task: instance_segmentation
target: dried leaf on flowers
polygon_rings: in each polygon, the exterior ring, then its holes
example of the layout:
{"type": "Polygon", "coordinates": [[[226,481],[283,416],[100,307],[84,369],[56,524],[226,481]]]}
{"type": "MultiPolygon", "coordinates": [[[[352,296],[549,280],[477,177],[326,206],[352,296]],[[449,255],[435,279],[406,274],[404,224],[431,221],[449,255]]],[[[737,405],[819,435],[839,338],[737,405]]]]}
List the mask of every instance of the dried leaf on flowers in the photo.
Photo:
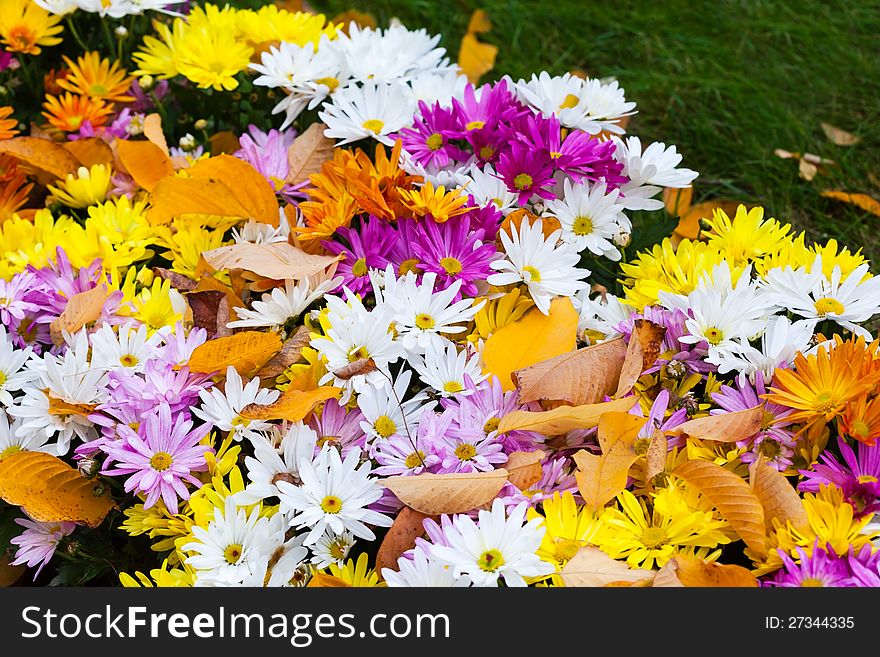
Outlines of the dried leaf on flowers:
{"type": "Polygon", "coordinates": [[[78,159],[70,152],[60,145],[46,139],[24,136],[0,141],[0,153],[5,153],[19,160],[32,168],[46,173],[40,177],[40,183],[51,183],[58,179],[63,179],[69,174],[75,173],[81,165],[78,159]]]}
{"type": "Polygon", "coordinates": [[[186,300],[192,312],[194,325],[207,331],[208,339],[232,335],[232,330],[227,327],[230,315],[229,302],[225,292],[213,290],[206,290],[198,292],[191,292],[186,295],[186,300]]]}
{"type": "Polygon", "coordinates": [[[157,182],[151,194],[151,207],[148,216],[153,223],[163,224],[170,222],[173,217],[192,213],[251,219],[278,227],[279,221],[279,207],[272,187],[268,180],[248,163],[229,155],[224,154],[200,161],[187,170],[188,176],[169,176],[157,182]]]}
{"type": "Polygon", "coordinates": [[[174,175],[174,170],[170,159],[160,148],[150,141],[116,140],[115,145],[121,165],[141,188],[153,192],[159,182],[164,179],[174,175]]]}
{"type": "Polygon", "coordinates": [[[659,430],[655,430],[650,440],[645,457],[646,462],[645,469],[645,478],[649,483],[657,475],[664,471],[668,453],[668,441],[665,433],[659,430]]]}
{"type": "MultiPolygon", "coordinates": [[[[229,285],[226,284],[210,275],[202,275],[199,279],[192,291],[197,292],[210,290],[223,292],[227,296],[230,309],[238,308],[242,308],[246,305],[239,294],[229,285]]],[[[171,285],[175,285],[174,279],[171,285]]]]}
{"type": "Polygon", "coordinates": [[[519,391],[519,402],[524,403],[540,400],[560,400],[576,405],[597,403],[607,396],[613,395],[617,389],[627,350],[622,338],[612,340],[583,348],[541,361],[534,365],[513,372],[513,378],[519,391]]]}
{"type": "Polygon", "coordinates": [[[559,435],[575,429],[591,428],[598,424],[603,414],[616,411],[625,411],[629,409],[638,401],[634,396],[606,402],[574,406],[560,406],[549,411],[534,412],[517,410],[509,413],[501,418],[498,429],[499,434],[517,430],[535,431],[547,436],[559,435]]]}
{"type": "Polygon", "coordinates": [[[715,210],[724,211],[728,216],[735,217],[737,207],[743,203],[737,201],[720,199],[714,199],[691,205],[680,217],[678,225],[674,230],[674,235],[680,239],[686,239],[695,240],[699,238],[701,230],[701,220],[711,218],[715,210]]]}
{"type": "Polygon", "coordinates": [[[672,216],[677,217],[682,217],[688,210],[691,207],[693,195],[693,187],[689,186],[684,188],[664,188],[662,197],[666,211],[672,216]]]}
{"type": "Polygon", "coordinates": [[[16,583],[27,570],[27,566],[23,564],[12,566],[9,559],[5,556],[0,555],[0,587],[9,587],[16,583]]]}
{"type": "Polygon", "coordinates": [[[803,158],[801,158],[798,163],[798,173],[801,178],[808,181],[812,181],[817,174],[819,169],[816,165],[803,158]]]}
{"type": "Polygon", "coordinates": [[[702,440],[729,443],[747,439],[757,433],[761,428],[764,416],[764,404],[750,409],[715,415],[705,416],[688,421],[668,431],[668,435],[679,435],[684,434],[702,440]]]}
{"type": "Polygon", "coordinates": [[[210,146],[210,152],[212,156],[223,154],[233,154],[240,149],[240,144],[239,137],[230,131],[221,131],[210,136],[209,140],[210,146]]]}
{"type": "Polygon", "coordinates": [[[249,376],[258,370],[272,357],[280,351],[282,345],[280,337],[275,333],[256,331],[243,331],[230,336],[211,339],[195,348],[187,364],[192,372],[224,374],[229,366],[233,366],[240,375],[249,376]]]}
{"type": "Polygon", "coordinates": [[[311,338],[309,329],[304,326],[300,326],[293,335],[289,337],[283,342],[281,350],[274,356],[259,370],[258,374],[261,379],[273,379],[282,373],[291,365],[297,362],[301,359],[302,349],[308,346],[311,338]]]}
{"type": "Polygon", "coordinates": [[[324,162],[331,160],[335,141],[324,136],[325,125],[321,123],[313,123],[300,135],[294,141],[288,149],[289,172],[285,182],[295,185],[307,181],[310,175],[319,173],[324,162]]]}
{"type": "Polygon", "coordinates": [[[277,280],[292,279],[300,279],[320,272],[338,260],[340,256],[312,255],[286,242],[275,242],[262,244],[240,243],[207,251],[202,254],[205,263],[215,270],[243,269],[263,277],[277,280]]]}
{"type": "Polygon", "coordinates": [[[847,131],[827,123],[823,122],[820,125],[828,140],[839,146],[850,146],[858,144],[861,140],[861,138],[847,131]]]}
{"type": "Polygon", "coordinates": [[[339,396],[341,389],[331,386],[322,386],[313,390],[305,391],[287,388],[275,402],[265,405],[253,403],[245,406],[240,413],[242,418],[254,420],[285,420],[291,422],[298,422],[306,418],[316,405],[322,402],[339,396]]]}
{"type": "Polygon", "coordinates": [[[783,474],[765,463],[763,455],[759,455],[758,459],[752,463],[749,469],[750,475],[750,485],[763,506],[766,526],[768,531],[772,531],[774,519],[778,520],[783,527],[788,521],[795,530],[804,531],[809,525],[807,513],[802,500],[797,491],[783,474]]]}
{"type": "Polygon", "coordinates": [[[48,414],[61,417],[75,415],[81,417],[87,417],[96,410],[97,404],[89,404],[74,402],[52,395],[48,390],[43,390],[46,395],[49,403],[47,410],[48,414]]]}
{"type": "Polygon", "coordinates": [[[638,457],[633,448],[633,444],[623,440],[617,440],[611,444],[608,450],[599,455],[592,454],[584,450],[578,451],[573,458],[578,468],[576,479],[580,493],[587,505],[596,510],[600,510],[625,489],[629,469],[638,457]]]}
{"type": "Polygon", "coordinates": [[[314,572],[306,587],[319,588],[349,588],[352,586],[336,576],[326,574],[321,572],[314,572]]]}
{"type": "Polygon", "coordinates": [[[485,33],[491,30],[491,23],[484,10],[478,9],[472,14],[469,24],[467,33],[462,37],[458,58],[458,66],[472,84],[476,84],[483,75],[494,68],[498,47],[494,45],[480,42],[477,37],[477,33],[485,33]]]}
{"type": "Polygon", "coordinates": [[[112,166],[114,158],[112,149],[103,139],[93,137],[64,142],[63,147],[76,157],[79,162],[85,167],[89,167],[100,164],[101,165],[112,166]]]}
{"type": "Polygon", "coordinates": [[[167,157],[170,153],[162,126],[162,120],[160,115],[156,113],[152,113],[145,116],[143,122],[143,133],[146,139],[160,148],[167,157]]]}
{"type": "Polygon", "coordinates": [[[186,276],[165,268],[159,267],[153,267],[151,270],[154,275],[170,282],[171,286],[180,291],[192,291],[197,287],[197,282],[186,276]]]}
{"type": "Polygon", "coordinates": [[[765,540],[766,530],[764,511],[760,499],[744,480],[735,474],[712,462],[700,460],[690,460],[676,467],[673,474],[685,480],[697,489],[709,499],[749,548],[758,555],[763,555],[766,550],[765,540]]]}
{"type": "Polygon", "coordinates": [[[856,206],[876,216],[880,216],[880,201],[866,194],[858,193],[853,194],[840,191],[824,191],[820,194],[824,197],[836,199],[856,206]]]}
{"type": "Polygon", "coordinates": [[[622,441],[629,445],[634,444],[639,433],[647,422],[647,418],[631,414],[626,412],[635,405],[634,397],[629,397],[617,401],[629,401],[621,408],[612,410],[603,414],[598,421],[597,439],[602,452],[607,452],[615,442],[622,441]]]}
{"type": "Polygon", "coordinates": [[[73,334],[79,331],[82,327],[95,321],[100,317],[104,304],[108,297],[107,285],[101,284],[88,290],[76,294],[69,299],[63,312],[50,323],[50,336],[54,344],[59,346],[64,344],[63,331],[73,334]]]}
{"type": "Polygon", "coordinates": [[[758,587],[758,582],[755,576],[747,569],[741,566],[732,564],[721,564],[686,555],[676,555],[662,567],[655,577],[653,587],[758,587]]]}
{"type": "Polygon", "coordinates": [[[333,371],[334,376],[342,380],[348,380],[356,376],[365,375],[378,369],[373,358],[360,358],[338,369],[333,371]]]}
{"type": "Polygon", "coordinates": [[[57,457],[41,452],[20,451],[0,459],[0,498],[10,504],[20,506],[32,519],[43,522],[60,522],[65,521],[81,523],[89,527],[98,527],[114,504],[109,487],[98,481],[88,479],[57,457]]]}
{"type": "Polygon", "coordinates": [[[536,308],[530,310],[518,320],[500,328],[486,340],[482,354],[484,366],[484,372],[494,374],[500,381],[505,392],[514,389],[512,373],[571,351],[575,348],[578,316],[569,298],[558,297],[551,302],[549,311],[546,315],[536,308]]]}
{"type": "Polygon", "coordinates": [[[408,507],[428,515],[463,513],[489,504],[498,494],[508,479],[508,473],[504,468],[486,472],[439,474],[428,473],[411,476],[394,476],[380,482],[408,507]]]}
{"type": "Polygon", "coordinates": [[[602,587],[613,583],[622,582],[638,583],[649,582],[654,579],[655,571],[635,568],[630,568],[625,561],[617,561],[595,546],[584,546],[571,558],[561,571],[561,577],[566,587],[602,587]]]}
{"type": "Polygon", "coordinates": [[[646,319],[635,319],[634,327],[621,368],[617,389],[614,396],[619,397],[629,392],[638,380],[644,370],[652,366],[659,356],[662,342],[666,329],[646,319]]]}
{"type": "Polygon", "coordinates": [[[432,517],[408,507],[404,506],[399,512],[380,545],[376,557],[376,572],[380,573],[383,568],[398,571],[398,560],[403,553],[415,546],[415,539],[425,535],[423,520],[432,517]]]}
{"type": "Polygon", "coordinates": [[[539,450],[529,452],[521,451],[512,452],[509,456],[508,460],[503,466],[509,473],[508,480],[514,485],[521,490],[526,490],[531,486],[539,481],[543,474],[542,463],[546,455],[543,451],[539,450]]]}
{"type": "Polygon", "coordinates": [[[340,26],[340,31],[348,35],[350,22],[354,22],[358,27],[376,29],[378,25],[376,18],[372,14],[363,12],[356,10],[348,10],[333,17],[330,22],[340,26]]]}

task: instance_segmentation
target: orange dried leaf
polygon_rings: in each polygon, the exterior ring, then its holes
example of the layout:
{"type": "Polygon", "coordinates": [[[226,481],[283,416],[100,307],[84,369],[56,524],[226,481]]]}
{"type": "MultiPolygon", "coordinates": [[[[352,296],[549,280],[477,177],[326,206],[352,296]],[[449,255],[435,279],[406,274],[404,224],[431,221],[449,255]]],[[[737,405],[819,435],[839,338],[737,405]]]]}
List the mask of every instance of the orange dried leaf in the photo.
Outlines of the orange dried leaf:
{"type": "Polygon", "coordinates": [[[625,561],[617,561],[595,546],[586,546],[581,548],[568,562],[561,572],[561,577],[566,587],[600,587],[619,582],[639,583],[652,581],[656,571],[630,568],[625,561]]]}
{"type": "Polygon", "coordinates": [[[159,148],[167,157],[170,153],[162,127],[162,123],[161,116],[156,113],[152,113],[145,116],[143,123],[143,133],[145,137],[159,148]]]}
{"type": "Polygon", "coordinates": [[[774,468],[765,463],[762,454],[750,467],[750,485],[763,506],[767,530],[772,530],[774,518],[784,527],[788,521],[793,528],[799,531],[805,531],[809,524],[807,513],[802,500],[800,496],[784,475],[774,468]]]}
{"type": "Polygon", "coordinates": [[[485,373],[494,374],[500,381],[504,390],[508,391],[514,388],[511,373],[571,351],[575,348],[578,316],[569,298],[559,297],[552,301],[547,316],[536,308],[530,310],[518,320],[499,329],[486,340],[482,354],[485,373]]]}
{"type": "Polygon", "coordinates": [[[152,192],[160,180],[174,175],[174,169],[168,156],[157,146],[149,141],[117,140],[116,145],[117,151],[121,164],[138,185],[147,191],[152,192]]]}
{"type": "Polygon", "coordinates": [[[398,571],[398,560],[403,553],[415,546],[415,539],[421,537],[425,532],[423,525],[423,521],[430,516],[405,506],[400,511],[385,536],[378,550],[376,557],[376,571],[380,573],[384,567],[394,571],[398,571]]]}
{"type": "Polygon", "coordinates": [[[252,404],[244,406],[240,413],[242,418],[253,420],[286,420],[292,422],[297,422],[305,419],[320,402],[333,398],[337,398],[341,391],[338,387],[322,386],[313,390],[305,391],[294,389],[286,389],[276,401],[268,405],[252,404]]]}
{"type": "Polygon", "coordinates": [[[374,359],[370,358],[360,358],[340,368],[333,371],[334,376],[342,380],[348,380],[356,376],[365,375],[378,369],[374,359]]]}
{"type": "Polygon", "coordinates": [[[5,556],[0,556],[0,587],[9,587],[16,583],[26,571],[27,567],[23,564],[12,566],[9,559],[5,556]]]}
{"type": "Polygon", "coordinates": [[[677,435],[686,434],[696,439],[727,443],[735,442],[749,438],[760,430],[764,416],[764,404],[747,410],[700,417],[686,422],[668,431],[668,435],[677,435]]]}
{"type": "Polygon", "coordinates": [[[698,239],[701,230],[700,219],[711,219],[716,208],[722,210],[727,214],[732,217],[736,214],[737,207],[742,204],[736,201],[717,199],[713,200],[705,201],[689,207],[688,209],[680,218],[678,226],[674,230],[674,234],[681,238],[685,238],[693,240],[698,239]]]}
{"type": "Polygon", "coordinates": [[[616,392],[614,396],[619,397],[629,392],[638,380],[644,370],[652,366],[660,354],[661,343],[665,334],[665,328],[644,319],[635,319],[634,324],[634,329],[632,333],[621,369],[616,392]]]}
{"type": "Polygon", "coordinates": [[[576,474],[576,479],[580,493],[587,505],[596,510],[600,510],[626,488],[628,470],[638,458],[631,444],[627,444],[621,439],[612,444],[609,450],[601,455],[597,455],[581,450],[575,455],[575,461],[578,467],[576,474]]]}
{"type": "Polygon", "coordinates": [[[88,290],[76,294],[69,299],[62,313],[50,323],[50,336],[54,344],[59,345],[64,344],[63,331],[73,334],[85,326],[95,321],[99,318],[108,294],[106,285],[102,284],[88,290]]]}
{"type": "Polygon", "coordinates": [[[480,42],[475,33],[469,32],[462,37],[458,57],[458,66],[472,84],[476,84],[483,75],[494,68],[497,54],[499,50],[497,46],[480,42]]]}
{"type": "Polygon", "coordinates": [[[607,395],[612,395],[617,389],[627,349],[621,337],[605,342],[564,353],[526,368],[516,370],[513,374],[513,379],[519,391],[519,402],[524,403],[541,400],[560,400],[575,405],[592,404],[600,401],[607,395]]]}
{"type": "Polygon", "coordinates": [[[840,191],[825,191],[820,194],[826,198],[831,198],[855,205],[868,212],[876,216],[880,216],[880,202],[869,195],[860,193],[852,194],[840,191]]]}
{"type": "Polygon", "coordinates": [[[314,572],[306,587],[319,588],[349,588],[352,586],[343,580],[337,577],[320,572],[314,572]]]}
{"type": "Polygon", "coordinates": [[[542,462],[545,456],[544,452],[540,450],[530,452],[518,451],[513,452],[509,455],[508,460],[503,466],[509,473],[508,480],[521,490],[525,490],[540,480],[543,474],[542,466],[542,462]]]}
{"type": "Polygon", "coordinates": [[[210,145],[210,152],[212,156],[223,154],[232,154],[236,152],[241,148],[238,136],[234,133],[230,131],[222,131],[212,135],[209,139],[210,145]]]}
{"type": "Polygon", "coordinates": [[[625,411],[631,408],[637,401],[637,397],[629,397],[597,404],[589,404],[577,406],[560,406],[549,411],[536,412],[524,411],[514,411],[501,418],[498,429],[499,433],[504,433],[516,430],[534,431],[547,436],[559,435],[575,429],[591,428],[598,424],[603,414],[616,411],[625,411]]]}
{"type": "Polygon", "coordinates": [[[827,138],[836,145],[841,146],[850,146],[858,144],[861,140],[858,136],[830,124],[823,122],[820,125],[827,138]]]}
{"type": "Polygon", "coordinates": [[[309,345],[310,339],[310,330],[305,326],[299,326],[295,333],[284,341],[281,350],[266,363],[259,371],[259,376],[263,379],[275,378],[283,372],[291,365],[297,362],[301,359],[302,349],[309,345]]]}
{"type": "Polygon", "coordinates": [[[249,376],[260,368],[282,348],[281,338],[276,334],[257,331],[243,331],[230,336],[222,337],[207,341],[194,350],[188,362],[189,369],[194,372],[224,374],[229,366],[233,366],[239,374],[249,376]]]}
{"type": "Polygon", "coordinates": [[[680,588],[684,586],[678,577],[678,564],[674,558],[666,562],[659,570],[655,576],[651,586],[655,588],[671,588],[673,587],[680,588]]]}
{"type": "Polygon", "coordinates": [[[49,402],[48,411],[49,415],[62,416],[76,415],[82,417],[86,417],[97,409],[97,404],[85,404],[68,401],[62,398],[56,397],[44,390],[49,402]]]}
{"type": "Polygon", "coordinates": [[[673,474],[683,479],[692,485],[709,499],[749,548],[758,555],[764,555],[766,548],[765,539],[766,531],[764,511],[760,500],[746,482],[735,474],[712,462],[701,460],[690,460],[676,467],[673,474]]]}
{"type": "Polygon", "coordinates": [[[663,193],[663,199],[666,211],[672,216],[677,217],[681,217],[688,211],[691,206],[693,194],[693,187],[688,187],[682,188],[664,188],[663,193]]]}
{"type": "Polygon", "coordinates": [[[68,174],[75,173],[81,165],[78,159],[70,152],[60,145],[49,140],[35,137],[17,137],[0,141],[0,153],[5,153],[42,172],[48,173],[47,181],[52,182],[57,179],[64,179],[68,174]]]}
{"type": "Polygon", "coordinates": [[[99,526],[114,504],[108,486],[103,486],[104,490],[99,494],[101,483],[83,477],[78,471],[54,456],[40,452],[21,451],[0,459],[0,498],[10,504],[20,506],[32,519],[43,522],[60,522],[65,521],[81,523],[93,528],[99,526]]]}
{"type": "Polygon", "coordinates": [[[410,508],[428,515],[463,513],[488,504],[496,497],[507,481],[508,473],[504,468],[488,472],[437,474],[422,474],[411,476],[394,476],[380,482],[410,508]]]}
{"type": "Polygon", "coordinates": [[[321,255],[312,255],[286,242],[276,242],[263,244],[241,243],[222,247],[201,253],[205,263],[215,270],[243,269],[263,277],[277,280],[290,279],[301,279],[322,271],[340,259],[338,256],[321,255]]]}
{"type": "Polygon", "coordinates": [[[88,167],[99,164],[101,165],[112,166],[113,160],[113,152],[109,145],[103,140],[99,138],[92,137],[66,142],[63,147],[76,157],[83,166],[88,167]]]}
{"type": "Polygon", "coordinates": [[[647,418],[630,414],[626,411],[633,407],[635,403],[633,396],[619,401],[628,401],[629,405],[624,408],[604,413],[598,421],[597,439],[603,453],[608,451],[615,442],[621,441],[628,445],[633,445],[639,433],[647,422],[647,418]]]}
{"type": "Polygon", "coordinates": [[[666,463],[668,451],[668,442],[665,434],[661,430],[656,430],[652,436],[645,457],[646,462],[645,471],[645,477],[646,481],[651,482],[654,477],[664,471],[666,463]]]}
{"type": "Polygon", "coordinates": [[[489,32],[492,28],[492,23],[484,9],[477,9],[472,12],[466,32],[477,33],[484,33],[489,32]]]}
{"type": "Polygon", "coordinates": [[[319,173],[324,162],[331,159],[335,142],[323,135],[327,125],[320,123],[312,123],[309,128],[295,139],[288,150],[289,172],[285,182],[292,184],[297,184],[307,181],[310,175],[319,173]]]}
{"type": "Polygon", "coordinates": [[[758,582],[755,576],[747,569],[741,566],[732,564],[721,564],[704,560],[696,557],[677,555],[673,560],[676,565],[676,576],[681,585],[685,587],[758,587],[758,582]]]}

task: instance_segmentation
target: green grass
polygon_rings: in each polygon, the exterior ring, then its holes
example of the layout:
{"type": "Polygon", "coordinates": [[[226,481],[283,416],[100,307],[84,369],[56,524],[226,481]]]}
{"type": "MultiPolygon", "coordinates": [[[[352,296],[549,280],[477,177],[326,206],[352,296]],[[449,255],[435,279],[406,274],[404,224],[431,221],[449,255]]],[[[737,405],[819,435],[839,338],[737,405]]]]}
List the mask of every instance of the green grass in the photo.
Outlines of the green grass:
{"type": "Polygon", "coordinates": [[[495,25],[482,39],[500,46],[496,68],[485,79],[509,74],[516,79],[544,69],[557,75],[576,68],[598,77],[615,76],[639,109],[628,130],[644,139],[675,143],[684,155],[684,165],[701,172],[695,184],[695,200],[725,198],[764,205],[770,215],[807,230],[815,240],[835,237],[875,259],[880,258],[880,219],[863,211],[819,196],[827,188],[880,196],[880,5],[876,0],[837,2],[818,0],[717,1],[669,0],[662,2],[555,0],[546,3],[529,0],[436,1],[432,0],[316,0],[313,6],[331,16],[351,8],[372,13],[383,26],[394,16],[411,28],[422,27],[444,36],[442,42],[454,60],[471,11],[484,8],[495,25]],[[838,162],[810,183],[798,177],[796,161],[776,158],[775,149],[816,153],[838,162]],[[819,125],[823,120],[859,135],[862,141],[854,147],[837,147],[827,140],[819,125]]]}

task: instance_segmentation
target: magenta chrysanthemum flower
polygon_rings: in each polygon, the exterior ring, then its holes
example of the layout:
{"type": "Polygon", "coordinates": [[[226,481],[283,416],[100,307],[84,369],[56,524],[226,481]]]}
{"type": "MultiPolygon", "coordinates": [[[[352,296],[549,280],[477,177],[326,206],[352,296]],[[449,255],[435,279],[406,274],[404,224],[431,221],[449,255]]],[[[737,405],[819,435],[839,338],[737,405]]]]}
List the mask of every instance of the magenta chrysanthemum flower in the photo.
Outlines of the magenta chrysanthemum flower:
{"type": "Polygon", "coordinates": [[[518,204],[525,205],[534,194],[548,200],[556,197],[549,189],[554,185],[552,161],[549,155],[531,151],[528,147],[516,143],[510,150],[501,155],[496,168],[498,177],[504,181],[509,191],[518,195],[518,204]]]}
{"type": "Polygon", "coordinates": [[[471,232],[471,223],[469,217],[458,217],[441,224],[428,219],[419,223],[420,234],[412,246],[414,252],[420,262],[423,270],[436,273],[437,277],[436,290],[445,290],[457,280],[463,281],[458,293],[453,300],[458,301],[464,296],[475,297],[478,293],[477,282],[485,280],[491,272],[489,265],[496,255],[496,248],[493,243],[485,244],[481,241],[482,231],[471,232]]]}
{"type": "Polygon", "coordinates": [[[421,233],[417,220],[405,216],[396,222],[396,239],[388,254],[388,261],[393,265],[395,273],[398,277],[403,276],[412,271],[420,276],[424,272],[422,264],[416,255],[414,247],[417,243],[421,233]]]}
{"type": "Polygon", "coordinates": [[[783,550],[778,550],[784,564],[783,569],[777,572],[773,578],[764,582],[764,586],[781,587],[853,587],[859,584],[851,577],[846,558],[841,558],[819,547],[817,541],[809,554],[803,547],[796,547],[799,559],[799,563],[783,550]]]}
{"type": "Polygon", "coordinates": [[[484,242],[494,242],[498,234],[499,229],[504,219],[503,215],[494,203],[490,203],[484,206],[480,207],[473,196],[468,196],[468,205],[472,207],[464,214],[460,217],[469,219],[471,228],[474,232],[481,231],[483,232],[478,238],[484,242]]]}
{"type": "Polygon", "coordinates": [[[146,416],[136,431],[125,425],[118,425],[117,430],[120,440],[102,447],[109,457],[101,473],[107,475],[131,475],[125,482],[125,492],[135,491],[146,494],[144,508],[151,508],[161,496],[167,510],[173,514],[178,511],[178,500],[189,500],[189,492],[185,482],[198,486],[202,483],[190,473],[208,470],[204,453],[212,449],[199,443],[210,430],[210,425],[202,425],[193,430],[193,423],[180,414],[173,420],[170,407],[166,404],[161,404],[155,413],[146,416]]]}
{"type": "Polygon", "coordinates": [[[680,309],[669,310],[658,306],[648,306],[640,313],[632,313],[628,319],[615,325],[613,329],[623,335],[629,340],[636,319],[646,319],[664,328],[665,332],[660,351],[663,356],[659,357],[653,366],[646,369],[643,373],[654,373],[668,366],[678,370],[677,377],[690,373],[698,373],[703,374],[717,370],[717,366],[708,363],[704,360],[708,352],[705,343],[692,344],[681,342],[681,338],[689,334],[685,324],[689,316],[680,309]]]}
{"type": "Polygon", "coordinates": [[[787,419],[794,411],[792,409],[764,401],[761,396],[767,392],[761,371],[756,373],[754,388],[745,376],[738,377],[736,388],[725,385],[721,386],[720,392],[713,393],[712,398],[722,408],[710,410],[710,414],[714,415],[747,410],[764,404],[764,417],[759,431],[753,436],[736,443],[738,447],[750,449],[741,456],[743,463],[752,463],[761,454],[765,457],[767,464],[781,471],[790,466],[794,455],[795,441],[793,432],[787,428],[793,423],[787,419]]]}
{"type": "Polygon", "coordinates": [[[850,503],[858,517],[873,513],[880,512],[880,445],[869,446],[863,443],[857,443],[858,455],[844,439],[838,437],[838,447],[843,460],[843,464],[826,449],[820,455],[820,463],[812,464],[812,469],[799,471],[804,478],[797,487],[800,491],[817,492],[822,484],[833,484],[843,491],[846,501],[850,503]]]}
{"type": "Polygon", "coordinates": [[[119,370],[111,371],[108,376],[108,401],[97,408],[114,414],[114,409],[125,406],[133,410],[135,414],[153,413],[155,408],[161,404],[168,404],[172,413],[188,412],[190,408],[198,404],[199,394],[209,382],[209,377],[204,374],[191,373],[188,367],[184,366],[178,369],[166,361],[154,359],[146,361],[144,371],[140,374],[119,370]]]}
{"type": "Polygon", "coordinates": [[[376,474],[384,476],[415,475],[425,472],[433,472],[440,463],[441,459],[434,444],[428,441],[413,441],[407,436],[397,434],[385,440],[375,441],[371,448],[371,457],[380,465],[372,471],[376,474]]]}
{"type": "Polygon", "coordinates": [[[847,557],[847,565],[856,585],[862,587],[880,587],[880,551],[876,551],[873,545],[869,543],[863,546],[857,554],[851,545],[847,557]]]}
{"type": "Polygon", "coordinates": [[[10,539],[10,543],[18,546],[14,560],[10,562],[12,566],[25,564],[29,567],[33,567],[39,564],[34,579],[38,576],[43,567],[51,560],[60,541],[74,531],[77,523],[71,522],[41,522],[18,518],[14,522],[26,529],[18,536],[10,539]]]}
{"type": "Polygon", "coordinates": [[[5,326],[12,326],[14,322],[24,319],[26,313],[39,310],[38,306],[25,300],[27,294],[37,281],[36,277],[30,272],[22,272],[12,277],[9,281],[0,278],[0,321],[5,326]]]}
{"type": "Polygon", "coordinates": [[[360,231],[352,227],[344,227],[337,230],[332,241],[326,240],[321,243],[331,253],[344,255],[344,259],[338,265],[336,274],[343,277],[343,285],[349,288],[352,292],[362,294],[372,291],[369,269],[378,269],[384,271],[389,261],[387,255],[393,246],[397,238],[396,232],[392,227],[372,216],[369,220],[364,220],[360,231]],[[349,246],[346,246],[336,239],[344,240],[349,246]]]}
{"type": "Polygon", "coordinates": [[[316,432],[318,439],[317,443],[319,448],[328,443],[340,448],[343,459],[353,447],[366,450],[366,435],[359,425],[364,418],[359,409],[349,410],[335,399],[330,399],[324,405],[319,415],[314,413],[307,424],[316,432]]]}
{"type": "Polygon", "coordinates": [[[443,108],[438,101],[431,108],[423,101],[419,101],[419,112],[411,128],[404,128],[398,134],[402,141],[403,148],[420,164],[427,166],[433,165],[443,168],[449,166],[450,162],[465,161],[469,155],[450,142],[450,138],[457,135],[461,128],[457,114],[451,109],[443,108]]]}
{"type": "Polygon", "coordinates": [[[509,124],[518,118],[532,113],[508,90],[506,80],[501,80],[494,85],[484,84],[480,89],[478,93],[473,85],[469,84],[465,87],[461,99],[452,98],[453,108],[461,131],[455,136],[466,139],[482,130],[492,131],[501,123],[509,124]]]}

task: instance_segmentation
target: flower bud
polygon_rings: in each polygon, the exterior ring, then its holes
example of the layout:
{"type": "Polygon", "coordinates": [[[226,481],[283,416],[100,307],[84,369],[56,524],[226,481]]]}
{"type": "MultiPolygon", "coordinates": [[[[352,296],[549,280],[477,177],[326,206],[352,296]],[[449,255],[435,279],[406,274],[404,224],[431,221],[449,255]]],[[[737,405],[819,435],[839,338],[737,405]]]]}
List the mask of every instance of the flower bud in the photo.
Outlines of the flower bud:
{"type": "Polygon", "coordinates": [[[203,131],[207,128],[208,122],[204,119],[200,119],[195,122],[194,127],[196,130],[203,131]]]}
{"type": "Polygon", "coordinates": [[[146,75],[139,78],[138,82],[142,90],[149,91],[154,85],[155,81],[152,75],[146,75]]]}
{"type": "Polygon", "coordinates": [[[627,247],[631,242],[631,234],[627,231],[621,230],[616,233],[613,238],[613,243],[617,246],[623,248],[627,247]]]}

